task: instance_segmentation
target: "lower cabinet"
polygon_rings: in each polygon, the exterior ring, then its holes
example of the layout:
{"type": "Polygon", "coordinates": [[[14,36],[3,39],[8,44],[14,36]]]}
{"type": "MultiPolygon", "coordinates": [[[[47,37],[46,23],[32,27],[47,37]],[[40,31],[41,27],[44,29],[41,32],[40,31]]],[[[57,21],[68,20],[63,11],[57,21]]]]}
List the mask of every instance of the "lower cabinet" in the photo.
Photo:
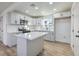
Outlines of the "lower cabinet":
{"type": "Polygon", "coordinates": [[[13,47],[12,46],[16,45],[17,41],[17,37],[12,35],[13,34],[8,34],[7,38],[8,36],[7,40],[7,44],[9,47],[13,47]]]}
{"type": "Polygon", "coordinates": [[[54,41],[54,33],[53,32],[49,32],[44,38],[46,40],[50,41],[54,41]]]}

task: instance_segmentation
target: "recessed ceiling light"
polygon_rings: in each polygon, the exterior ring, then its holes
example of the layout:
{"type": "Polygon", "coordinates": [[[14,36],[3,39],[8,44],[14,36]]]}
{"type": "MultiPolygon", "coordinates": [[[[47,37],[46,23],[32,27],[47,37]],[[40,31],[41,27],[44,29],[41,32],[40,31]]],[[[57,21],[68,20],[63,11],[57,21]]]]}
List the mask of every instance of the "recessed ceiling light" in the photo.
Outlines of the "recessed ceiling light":
{"type": "Polygon", "coordinates": [[[26,10],[25,12],[28,13],[30,11],[26,10]]]}
{"type": "Polygon", "coordinates": [[[55,11],[58,9],[53,9],[55,11]]]}
{"type": "Polygon", "coordinates": [[[49,2],[49,4],[53,4],[53,2],[49,2]]]}
{"type": "Polygon", "coordinates": [[[37,10],[40,8],[36,7],[34,8],[37,10]]]}

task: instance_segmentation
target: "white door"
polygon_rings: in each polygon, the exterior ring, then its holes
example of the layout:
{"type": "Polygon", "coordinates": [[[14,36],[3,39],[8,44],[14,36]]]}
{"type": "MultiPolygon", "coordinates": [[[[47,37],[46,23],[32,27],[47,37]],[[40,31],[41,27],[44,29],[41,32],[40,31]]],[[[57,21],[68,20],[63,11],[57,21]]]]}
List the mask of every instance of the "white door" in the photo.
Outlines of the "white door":
{"type": "Polygon", "coordinates": [[[78,55],[79,57],[79,3],[75,3],[73,6],[72,14],[74,15],[71,16],[74,23],[73,26],[74,24],[74,37],[73,41],[74,47],[73,46],[74,54],[74,55],[78,55]]]}
{"type": "Polygon", "coordinates": [[[70,43],[70,36],[71,32],[69,31],[71,31],[70,26],[70,22],[71,24],[70,19],[71,18],[66,18],[68,19],[59,19],[55,20],[55,37],[56,41],[64,42],[69,43],[70,43]]]}
{"type": "Polygon", "coordinates": [[[79,55],[79,16],[77,16],[73,15],[75,16],[74,21],[74,51],[75,55],[79,55]]]}
{"type": "Polygon", "coordinates": [[[67,18],[66,20],[65,18],[66,23],[65,34],[65,39],[67,43],[70,43],[71,39],[71,18],[67,18]]]}
{"type": "Polygon", "coordinates": [[[56,20],[55,24],[56,28],[55,30],[56,36],[56,41],[61,41],[61,42],[65,40],[64,36],[65,38],[65,21],[63,20],[56,20]]]}
{"type": "Polygon", "coordinates": [[[71,16],[71,46],[72,50],[74,50],[74,46],[73,48],[74,42],[74,22],[73,11],[74,9],[72,7],[71,13],[72,11],[71,16]]]}

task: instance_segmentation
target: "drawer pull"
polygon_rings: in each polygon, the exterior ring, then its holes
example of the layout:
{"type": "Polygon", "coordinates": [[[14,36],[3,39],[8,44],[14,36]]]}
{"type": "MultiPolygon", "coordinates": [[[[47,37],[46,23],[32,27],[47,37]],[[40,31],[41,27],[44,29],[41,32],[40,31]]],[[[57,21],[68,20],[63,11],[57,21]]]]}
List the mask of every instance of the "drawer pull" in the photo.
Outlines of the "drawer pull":
{"type": "Polygon", "coordinates": [[[79,37],[79,35],[76,35],[76,37],[79,37]]]}

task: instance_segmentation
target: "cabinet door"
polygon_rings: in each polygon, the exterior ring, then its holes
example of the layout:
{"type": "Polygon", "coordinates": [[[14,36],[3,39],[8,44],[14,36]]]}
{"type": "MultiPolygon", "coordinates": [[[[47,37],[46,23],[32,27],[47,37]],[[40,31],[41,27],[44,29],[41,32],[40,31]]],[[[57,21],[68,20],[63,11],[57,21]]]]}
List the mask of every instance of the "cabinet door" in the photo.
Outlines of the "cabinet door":
{"type": "Polygon", "coordinates": [[[50,36],[48,33],[44,38],[45,40],[49,40],[50,41],[49,35],[50,36]]]}
{"type": "Polygon", "coordinates": [[[51,41],[55,41],[54,38],[54,33],[53,32],[49,32],[44,38],[46,40],[51,41]]]}
{"type": "Polygon", "coordinates": [[[11,13],[11,24],[20,24],[20,15],[16,13],[11,13]]]}
{"type": "Polygon", "coordinates": [[[11,15],[11,24],[15,24],[16,16],[17,15],[13,13],[9,14],[11,15]]]}
{"type": "Polygon", "coordinates": [[[19,14],[17,14],[17,18],[16,21],[17,19],[17,24],[20,24],[20,21],[22,16],[19,14]]]}
{"type": "Polygon", "coordinates": [[[66,37],[66,31],[67,33],[66,28],[66,20],[68,19],[62,19],[58,20],[55,20],[55,35],[56,39],[54,40],[62,42],[67,42],[66,37]]]}
{"type": "Polygon", "coordinates": [[[10,47],[11,47],[17,44],[17,37],[15,36],[12,35],[14,34],[8,34],[7,39],[8,43],[6,44],[10,47]]]}

